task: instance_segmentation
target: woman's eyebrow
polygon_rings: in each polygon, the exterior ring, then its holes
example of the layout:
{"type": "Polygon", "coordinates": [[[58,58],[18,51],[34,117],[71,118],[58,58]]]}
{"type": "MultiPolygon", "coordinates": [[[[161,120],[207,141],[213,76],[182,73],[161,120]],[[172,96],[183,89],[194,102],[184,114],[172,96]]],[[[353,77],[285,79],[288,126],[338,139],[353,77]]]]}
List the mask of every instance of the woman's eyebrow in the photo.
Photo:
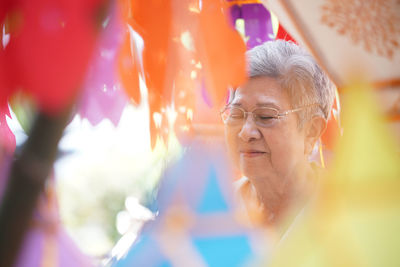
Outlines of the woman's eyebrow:
{"type": "Polygon", "coordinates": [[[257,103],[256,106],[259,107],[271,107],[279,109],[281,108],[275,103],[273,102],[264,102],[262,103],[257,103]]]}
{"type": "MultiPolygon", "coordinates": [[[[256,107],[260,108],[258,107],[268,107],[272,108],[271,107],[275,108],[279,110],[280,109],[280,105],[279,107],[275,102],[271,102],[270,101],[266,102],[258,103],[257,102],[256,107]]],[[[243,106],[242,103],[238,102],[234,103],[232,103],[229,105],[236,107],[241,107],[243,106]]]]}
{"type": "Polygon", "coordinates": [[[231,103],[231,106],[241,107],[243,105],[240,103],[231,103]]]}

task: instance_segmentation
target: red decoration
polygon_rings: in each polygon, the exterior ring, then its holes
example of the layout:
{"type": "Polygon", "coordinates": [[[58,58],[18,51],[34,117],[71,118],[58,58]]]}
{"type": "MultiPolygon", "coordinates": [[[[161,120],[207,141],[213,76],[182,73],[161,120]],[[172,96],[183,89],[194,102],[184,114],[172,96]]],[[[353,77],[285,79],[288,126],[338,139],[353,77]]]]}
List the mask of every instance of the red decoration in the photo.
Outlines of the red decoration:
{"type": "Polygon", "coordinates": [[[277,34],[276,39],[280,39],[288,41],[291,41],[297,44],[296,40],[291,36],[281,24],[279,24],[279,26],[277,34]]]}
{"type": "Polygon", "coordinates": [[[23,0],[3,6],[0,13],[1,25],[7,24],[11,37],[7,46],[0,51],[0,71],[2,72],[0,84],[4,93],[0,95],[2,102],[17,89],[22,89],[32,96],[37,102],[40,109],[50,114],[60,111],[70,104],[80,88],[95,41],[100,21],[100,10],[103,0],[62,0],[58,1],[44,0],[23,0]]]}

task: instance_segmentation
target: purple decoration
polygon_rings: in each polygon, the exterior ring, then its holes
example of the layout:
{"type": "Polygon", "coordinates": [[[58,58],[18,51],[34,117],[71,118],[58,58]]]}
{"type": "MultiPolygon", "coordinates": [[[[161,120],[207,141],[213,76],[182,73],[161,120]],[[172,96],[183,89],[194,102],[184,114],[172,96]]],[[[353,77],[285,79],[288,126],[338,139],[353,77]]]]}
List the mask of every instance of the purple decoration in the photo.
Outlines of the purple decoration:
{"type": "Polygon", "coordinates": [[[244,4],[241,8],[242,12],[242,16],[245,22],[245,34],[250,38],[247,42],[247,48],[250,49],[253,47],[263,43],[266,41],[273,39],[273,31],[272,27],[271,16],[267,9],[261,4],[244,4]]]}
{"type": "Polygon", "coordinates": [[[16,267],[23,266],[40,266],[42,258],[43,236],[42,231],[37,228],[29,231],[25,237],[24,243],[21,248],[21,252],[18,257],[18,259],[15,265],[16,267]]]}
{"type": "Polygon", "coordinates": [[[123,110],[128,100],[118,80],[117,65],[117,57],[120,45],[123,40],[123,28],[115,3],[108,17],[103,24],[103,31],[101,35],[91,63],[88,69],[88,73],[81,98],[78,113],[83,117],[88,119],[94,126],[105,118],[108,118],[114,125],[118,124],[123,110]]]}
{"type": "Polygon", "coordinates": [[[70,239],[63,229],[58,229],[53,233],[47,229],[40,227],[35,227],[30,230],[26,236],[20,253],[17,261],[14,267],[24,267],[29,266],[36,267],[47,266],[64,267],[75,266],[79,267],[94,266],[91,262],[88,257],[84,256],[70,239]],[[46,246],[45,242],[55,242],[50,245],[54,245],[46,250],[46,246]],[[49,265],[42,264],[46,261],[48,261],[49,265]],[[43,258],[47,256],[47,260],[43,258]]]}
{"type": "Polygon", "coordinates": [[[230,17],[231,21],[231,25],[234,27],[235,27],[235,23],[237,19],[242,18],[242,14],[241,9],[238,5],[232,5],[234,6],[230,7],[230,12],[231,16],[230,17]]]}
{"type": "Polygon", "coordinates": [[[272,25],[271,16],[268,10],[261,4],[244,4],[239,6],[234,4],[230,9],[231,17],[231,22],[234,27],[235,21],[240,18],[244,19],[245,29],[245,35],[249,38],[247,42],[247,48],[250,49],[269,40],[273,40],[274,38],[272,25]]]}
{"type": "Polygon", "coordinates": [[[94,265],[89,257],[80,252],[60,224],[58,209],[54,186],[54,178],[52,178],[46,191],[40,196],[38,205],[33,215],[31,227],[26,235],[19,254],[15,267],[23,267],[27,266],[38,267],[44,266],[67,267],[71,266],[84,267],[94,265]]]}

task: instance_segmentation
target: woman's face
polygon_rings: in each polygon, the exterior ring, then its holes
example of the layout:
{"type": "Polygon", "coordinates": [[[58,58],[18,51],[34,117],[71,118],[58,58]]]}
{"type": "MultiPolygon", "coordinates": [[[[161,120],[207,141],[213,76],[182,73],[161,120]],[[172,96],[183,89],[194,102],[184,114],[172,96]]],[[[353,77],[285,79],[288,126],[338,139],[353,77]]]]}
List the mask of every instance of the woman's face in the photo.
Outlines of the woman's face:
{"type": "MultiPolygon", "coordinates": [[[[256,125],[252,116],[247,116],[246,120],[241,124],[232,126],[226,124],[225,133],[229,151],[238,166],[243,174],[256,184],[260,182],[268,184],[274,192],[284,190],[286,184],[293,182],[289,179],[295,179],[297,167],[304,162],[306,158],[304,149],[305,139],[303,131],[298,128],[297,123],[297,118],[295,114],[290,113],[279,119],[271,119],[273,120],[268,127],[261,127],[256,125]]],[[[235,96],[230,105],[238,106],[247,111],[251,111],[258,107],[271,107],[277,109],[281,113],[292,108],[290,104],[290,99],[286,93],[275,79],[267,77],[256,77],[248,80],[248,82],[241,87],[237,89],[235,96]]]]}

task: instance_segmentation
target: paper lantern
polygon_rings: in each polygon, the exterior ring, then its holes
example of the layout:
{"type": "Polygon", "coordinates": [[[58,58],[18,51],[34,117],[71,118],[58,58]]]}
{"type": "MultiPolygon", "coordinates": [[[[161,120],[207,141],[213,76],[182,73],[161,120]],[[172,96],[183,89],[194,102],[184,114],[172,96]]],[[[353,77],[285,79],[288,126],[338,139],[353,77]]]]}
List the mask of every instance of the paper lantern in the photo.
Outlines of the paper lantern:
{"type": "Polygon", "coordinates": [[[262,238],[261,234],[238,223],[236,204],[233,193],[231,172],[222,143],[206,143],[199,141],[191,143],[181,159],[168,169],[162,181],[157,199],[159,214],[154,221],[145,226],[138,241],[132,246],[123,258],[115,262],[114,266],[195,266],[246,266],[256,255],[253,242],[262,238]]]}
{"type": "Polygon", "coordinates": [[[190,123],[193,116],[195,91],[205,89],[205,98],[213,107],[221,105],[225,97],[229,86],[237,86],[246,80],[244,55],[245,46],[238,33],[230,27],[226,13],[228,8],[224,1],[204,1],[200,2],[192,0],[179,1],[175,0],[161,1],[147,1],[128,0],[120,2],[124,20],[143,40],[143,52],[129,50],[129,44],[125,42],[123,50],[131,52],[131,63],[128,58],[120,69],[120,73],[128,79],[132,85],[127,87],[129,95],[134,95],[134,90],[138,91],[140,87],[134,87],[138,80],[135,74],[143,68],[143,78],[148,90],[148,99],[150,111],[150,127],[152,146],[153,148],[158,137],[166,142],[168,134],[174,131],[190,131],[190,123]]]}
{"type": "Polygon", "coordinates": [[[89,64],[86,80],[83,86],[82,94],[79,101],[77,113],[90,121],[94,126],[104,119],[108,119],[116,126],[121,118],[122,112],[128,100],[120,83],[117,71],[117,63],[119,48],[121,46],[123,39],[122,22],[116,4],[113,4],[101,27],[102,32],[99,37],[91,60],[89,64]]]}
{"type": "Polygon", "coordinates": [[[0,51],[0,71],[1,101],[7,101],[9,96],[16,90],[22,89],[34,98],[40,109],[50,114],[61,111],[71,104],[82,84],[88,62],[94,45],[99,24],[99,13],[104,1],[100,0],[72,1],[60,1],[39,0],[35,1],[19,1],[12,4],[1,5],[0,22],[1,28],[8,27],[10,36],[8,44],[0,51]]]}
{"type": "Polygon", "coordinates": [[[393,0],[385,1],[363,0],[325,0],[309,1],[287,0],[276,1],[262,0],[268,9],[276,14],[280,22],[294,38],[299,43],[309,49],[320,64],[326,71],[339,88],[349,85],[354,79],[363,79],[377,87],[396,86],[400,85],[400,26],[400,2],[393,0]]]}

